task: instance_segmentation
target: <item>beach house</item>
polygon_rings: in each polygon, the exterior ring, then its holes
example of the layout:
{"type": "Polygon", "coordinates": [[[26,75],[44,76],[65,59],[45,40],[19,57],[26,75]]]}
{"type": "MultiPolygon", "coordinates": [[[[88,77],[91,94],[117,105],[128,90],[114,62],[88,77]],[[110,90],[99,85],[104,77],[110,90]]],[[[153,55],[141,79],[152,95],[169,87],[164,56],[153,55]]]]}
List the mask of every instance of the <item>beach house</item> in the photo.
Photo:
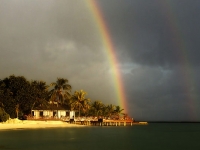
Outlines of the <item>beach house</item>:
{"type": "Polygon", "coordinates": [[[71,112],[62,106],[57,104],[50,104],[49,102],[49,105],[41,105],[33,108],[32,111],[32,115],[34,119],[62,119],[63,117],[67,117],[69,116],[69,112],[71,112]]]}

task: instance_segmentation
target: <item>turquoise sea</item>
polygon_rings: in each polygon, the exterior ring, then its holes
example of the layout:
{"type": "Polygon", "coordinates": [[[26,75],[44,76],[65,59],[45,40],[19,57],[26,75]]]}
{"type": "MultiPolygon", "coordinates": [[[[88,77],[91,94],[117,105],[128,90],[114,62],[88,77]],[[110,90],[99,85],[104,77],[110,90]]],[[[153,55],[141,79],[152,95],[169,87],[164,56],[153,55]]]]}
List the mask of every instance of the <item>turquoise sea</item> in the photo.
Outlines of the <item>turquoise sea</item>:
{"type": "Polygon", "coordinates": [[[4,130],[0,130],[0,150],[8,150],[6,149],[15,150],[196,150],[200,149],[200,123],[150,123],[147,125],[121,126],[107,126],[103,127],[97,126],[80,127],[64,128],[55,128],[33,129],[26,129],[4,130]]]}

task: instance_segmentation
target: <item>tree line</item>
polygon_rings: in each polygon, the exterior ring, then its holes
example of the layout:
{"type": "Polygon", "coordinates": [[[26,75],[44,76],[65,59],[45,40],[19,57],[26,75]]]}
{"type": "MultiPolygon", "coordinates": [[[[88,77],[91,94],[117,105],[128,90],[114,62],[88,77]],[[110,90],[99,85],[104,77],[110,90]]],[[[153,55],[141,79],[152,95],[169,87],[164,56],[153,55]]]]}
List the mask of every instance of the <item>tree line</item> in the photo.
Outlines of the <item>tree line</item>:
{"type": "Polygon", "coordinates": [[[72,91],[72,86],[69,84],[67,79],[61,78],[57,78],[56,82],[54,82],[49,85],[44,81],[33,80],[29,81],[23,76],[18,76],[12,75],[1,80],[0,81],[0,121],[5,121],[9,118],[17,118],[23,115],[31,115],[31,112],[35,107],[43,105],[48,106],[52,104],[56,104],[61,106],[67,110],[75,110],[79,116],[97,116],[109,117],[114,116],[119,118],[120,114],[127,115],[122,113],[124,109],[121,109],[120,106],[116,106],[112,104],[107,105],[100,101],[96,100],[92,102],[89,98],[86,98],[87,93],[84,90],[76,91],[72,94],[71,89],[72,91]]]}

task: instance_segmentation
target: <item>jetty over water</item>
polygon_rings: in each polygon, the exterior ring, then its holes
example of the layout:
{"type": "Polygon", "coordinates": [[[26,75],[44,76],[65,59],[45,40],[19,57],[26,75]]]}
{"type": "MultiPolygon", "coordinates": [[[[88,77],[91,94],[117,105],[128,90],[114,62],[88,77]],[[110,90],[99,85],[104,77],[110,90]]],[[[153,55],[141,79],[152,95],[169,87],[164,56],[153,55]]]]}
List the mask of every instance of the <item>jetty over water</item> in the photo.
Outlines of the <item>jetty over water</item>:
{"type": "Polygon", "coordinates": [[[149,123],[147,122],[135,122],[134,120],[130,119],[105,119],[99,118],[101,119],[94,118],[96,119],[89,118],[85,119],[87,118],[78,118],[74,119],[64,118],[42,118],[38,119],[28,118],[28,120],[43,121],[61,121],[66,122],[72,124],[84,125],[91,126],[124,126],[141,125],[146,125],[149,123]]]}
{"type": "Polygon", "coordinates": [[[70,120],[66,122],[77,124],[87,125],[90,126],[130,126],[139,124],[144,125],[149,123],[145,122],[135,122],[132,120],[108,120],[104,119],[88,120],[77,120],[75,119],[74,121],[70,121],[70,120]]]}

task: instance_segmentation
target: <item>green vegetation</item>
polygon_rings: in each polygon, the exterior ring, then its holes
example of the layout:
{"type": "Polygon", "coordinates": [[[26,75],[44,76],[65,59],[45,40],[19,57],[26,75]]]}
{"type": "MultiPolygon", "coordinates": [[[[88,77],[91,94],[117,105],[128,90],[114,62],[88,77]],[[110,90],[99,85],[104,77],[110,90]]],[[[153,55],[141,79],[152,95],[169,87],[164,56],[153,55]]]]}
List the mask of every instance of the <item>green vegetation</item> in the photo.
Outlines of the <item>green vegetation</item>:
{"type": "Polygon", "coordinates": [[[92,102],[90,99],[86,98],[87,93],[84,90],[76,91],[72,95],[71,91],[72,87],[68,84],[68,80],[63,78],[57,78],[57,81],[52,83],[48,85],[43,81],[36,81],[38,80],[28,81],[24,76],[18,76],[12,75],[1,80],[0,78],[0,121],[6,121],[9,117],[14,118],[24,115],[31,115],[31,112],[34,107],[54,104],[59,105],[68,110],[75,110],[79,116],[95,116],[100,117],[98,116],[110,117],[115,116],[115,118],[119,118],[120,115],[124,109],[122,109],[118,106],[115,106],[111,104],[107,105],[104,104],[100,101],[96,101],[92,102]]]}
{"type": "Polygon", "coordinates": [[[78,110],[79,112],[79,118],[80,116],[81,109],[84,113],[87,112],[89,110],[90,106],[90,99],[85,98],[85,97],[87,93],[85,91],[81,90],[80,92],[76,91],[75,90],[74,94],[71,99],[72,99],[72,101],[71,106],[72,110],[78,110]]]}
{"type": "Polygon", "coordinates": [[[71,89],[71,85],[68,84],[68,80],[67,79],[59,78],[58,78],[56,82],[50,84],[50,86],[54,86],[54,87],[49,93],[52,101],[55,101],[62,104],[65,102],[63,101],[69,100],[71,97],[71,93],[70,95],[71,89]]]}
{"type": "Polygon", "coordinates": [[[9,114],[6,113],[2,107],[0,107],[0,122],[6,122],[9,118],[9,114]]]}

